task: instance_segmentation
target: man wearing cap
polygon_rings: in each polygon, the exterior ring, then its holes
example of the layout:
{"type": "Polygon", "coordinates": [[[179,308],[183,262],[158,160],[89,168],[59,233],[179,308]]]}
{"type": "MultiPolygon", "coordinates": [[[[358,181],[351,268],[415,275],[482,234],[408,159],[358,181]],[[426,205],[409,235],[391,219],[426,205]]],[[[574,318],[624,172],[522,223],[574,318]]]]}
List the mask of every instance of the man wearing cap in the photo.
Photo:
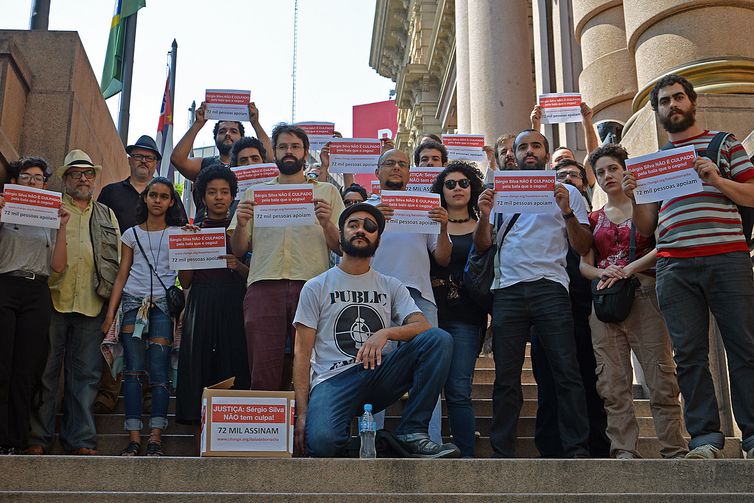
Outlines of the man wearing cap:
{"type": "Polygon", "coordinates": [[[71,216],[66,229],[68,261],[62,273],[53,272],[48,281],[54,308],[50,326],[50,351],[41,382],[41,403],[32,415],[28,454],[41,454],[51,449],[55,427],[56,400],[61,369],[65,367],[63,415],[59,436],[63,449],[70,454],[96,454],[96,433],[92,408],[97,392],[101,369],[100,345],[103,336],[100,328],[104,320],[103,306],[110,295],[119,265],[119,237],[118,222],[113,212],[106,206],[93,200],[96,179],[102,167],[94,164],[86,153],[80,150],[72,150],[65,158],[64,165],[55,171],[54,176],[61,181],[64,189],[63,206],[71,216]]]}
{"type": "Polygon", "coordinates": [[[298,454],[319,457],[334,457],[342,453],[350,437],[349,430],[353,418],[362,412],[364,404],[371,404],[374,413],[383,410],[410,390],[400,423],[395,432],[409,456],[425,458],[456,457],[461,453],[453,443],[438,444],[429,439],[428,428],[431,414],[446,379],[452,355],[452,340],[448,332],[431,327],[401,281],[373,270],[369,264],[378,247],[385,223],[382,212],[371,204],[359,203],[346,208],[339,217],[340,245],[344,256],[339,265],[306,282],[302,290],[294,321],[296,330],[294,372],[296,408],[295,443],[298,454]],[[393,351],[387,341],[402,341],[401,345],[393,351]]]}
{"type": "Polygon", "coordinates": [[[135,144],[126,147],[130,171],[130,175],[124,180],[103,187],[97,201],[104,204],[114,211],[119,223],[120,233],[136,225],[136,210],[140,195],[148,183],[152,179],[162,157],[154,140],[149,135],[142,135],[135,144]]]}

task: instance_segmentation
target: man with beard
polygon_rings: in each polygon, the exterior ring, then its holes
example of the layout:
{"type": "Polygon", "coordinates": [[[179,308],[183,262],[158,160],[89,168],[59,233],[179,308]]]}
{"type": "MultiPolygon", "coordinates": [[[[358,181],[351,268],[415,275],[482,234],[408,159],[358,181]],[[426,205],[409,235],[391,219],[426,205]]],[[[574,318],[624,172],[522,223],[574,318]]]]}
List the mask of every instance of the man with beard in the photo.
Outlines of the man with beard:
{"type": "Polygon", "coordinates": [[[446,147],[442,143],[429,140],[420,144],[416,149],[414,153],[414,162],[415,166],[424,167],[442,167],[448,164],[448,155],[446,147]]]}
{"type": "MultiPolygon", "coordinates": [[[[607,458],[610,451],[610,442],[606,435],[607,417],[604,408],[604,402],[597,393],[596,362],[592,344],[589,317],[592,311],[592,298],[590,281],[583,277],[579,272],[580,256],[574,249],[569,247],[566,259],[566,269],[569,280],[569,294],[574,326],[574,332],[576,355],[584,387],[589,425],[589,448],[592,457],[607,458]]],[[[557,392],[546,353],[539,343],[537,332],[533,330],[531,350],[533,372],[537,383],[538,403],[535,431],[535,443],[542,457],[549,458],[563,458],[562,443],[558,425],[557,392]]],[[[586,206],[590,209],[589,199],[586,194],[587,180],[584,167],[573,159],[564,159],[554,166],[558,182],[576,187],[584,199],[586,206]]]]}
{"type": "Polygon", "coordinates": [[[41,382],[41,401],[32,415],[28,454],[42,454],[51,448],[55,429],[56,404],[61,370],[65,366],[63,412],[59,438],[65,451],[71,454],[96,455],[96,433],[92,407],[97,393],[101,370],[100,344],[103,338],[101,327],[104,320],[104,312],[118,268],[120,236],[117,219],[112,211],[104,205],[93,200],[96,179],[102,168],[94,164],[86,153],[80,150],[72,150],[65,158],[64,165],[56,170],[53,176],[62,181],[64,192],[62,204],[71,216],[66,228],[67,248],[67,265],[62,273],[53,273],[48,280],[54,308],[50,325],[50,350],[41,382]]]}
{"type": "MultiPolygon", "coordinates": [[[[518,420],[523,399],[520,380],[525,348],[531,329],[535,329],[550,364],[557,393],[557,409],[563,457],[589,457],[588,435],[589,431],[583,385],[579,372],[573,333],[573,320],[568,292],[569,280],[566,268],[566,257],[570,245],[580,254],[586,254],[593,242],[583,198],[575,187],[558,183],[553,194],[557,207],[553,212],[530,214],[501,214],[495,220],[496,228],[509,231],[499,247],[499,266],[491,288],[493,292],[493,345],[496,376],[493,391],[493,419],[490,438],[495,457],[514,457],[518,420]]],[[[518,134],[514,143],[514,149],[519,169],[544,170],[550,157],[547,139],[538,131],[527,129],[518,134]]],[[[480,218],[474,233],[474,242],[478,253],[485,253],[492,245],[492,226],[490,219],[494,202],[494,189],[487,189],[479,197],[480,218]]]]}
{"type": "MultiPolygon", "coordinates": [[[[406,285],[414,301],[432,326],[438,327],[437,309],[431,284],[429,253],[440,266],[449,265],[452,249],[452,243],[447,230],[448,214],[445,208],[439,206],[427,212],[429,217],[440,224],[440,235],[414,233],[396,232],[388,228],[382,237],[383,245],[376,254],[372,266],[376,271],[397,278],[406,285]]],[[[391,148],[380,156],[375,174],[380,182],[381,190],[407,190],[410,171],[408,156],[399,150],[391,148]]],[[[441,443],[441,409],[439,399],[430,426],[430,438],[437,443],[441,443]]],[[[368,202],[381,210],[387,220],[393,216],[393,208],[381,202],[379,195],[372,195],[368,202]]]]}
{"type": "MultiPolygon", "coordinates": [[[[726,350],[730,372],[731,397],[736,421],[742,433],[742,445],[749,458],[754,458],[754,401],[750,398],[754,385],[754,289],[749,251],[742,229],[741,217],[736,205],[754,206],[754,168],[742,146],[732,134],[727,134],[719,149],[716,162],[698,155],[693,165],[702,182],[703,190],[694,194],[673,198],[660,203],[635,204],[636,177],[626,172],[622,184],[626,195],[634,201],[633,220],[641,235],[650,236],[657,230],[657,298],[673,344],[679,384],[683,398],[686,427],[691,437],[687,458],[708,459],[721,457],[725,439],[721,431],[717,400],[708,362],[708,333],[709,311],[714,315],[726,350]]],[[[674,147],[693,145],[698,153],[705,153],[717,132],[700,128],[695,119],[697,93],[689,81],[678,75],[662,76],[650,93],[651,105],[674,147]]]]}
{"type": "Polygon", "coordinates": [[[295,446],[297,454],[318,457],[332,457],[341,455],[350,437],[349,431],[353,418],[362,412],[364,403],[371,404],[373,413],[383,410],[410,389],[409,396],[396,435],[411,456],[421,458],[457,457],[460,450],[453,444],[438,444],[429,439],[428,426],[433,407],[446,379],[452,355],[452,342],[449,333],[430,326],[400,280],[380,273],[370,267],[371,258],[378,248],[385,223],[382,212],[372,205],[361,203],[347,208],[339,217],[340,241],[344,256],[339,265],[306,282],[302,291],[294,321],[296,332],[294,379],[296,402],[295,446]],[[387,341],[402,341],[401,345],[393,351],[387,341]]]}
{"type": "Polygon", "coordinates": [[[301,289],[306,281],[327,270],[329,266],[329,250],[340,254],[338,218],[344,207],[338,190],[329,183],[305,179],[303,169],[309,150],[309,139],[301,128],[281,123],[273,129],[272,139],[273,153],[280,175],[266,185],[312,183],[317,224],[294,227],[256,227],[253,222],[254,200],[253,189],[247,189],[228,228],[233,252],[240,259],[248,251],[252,252],[247,283],[248,287],[244,302],[244,315],[252,390],[290,390],[290,355],[295,342],[292,322],[301,289]]]}

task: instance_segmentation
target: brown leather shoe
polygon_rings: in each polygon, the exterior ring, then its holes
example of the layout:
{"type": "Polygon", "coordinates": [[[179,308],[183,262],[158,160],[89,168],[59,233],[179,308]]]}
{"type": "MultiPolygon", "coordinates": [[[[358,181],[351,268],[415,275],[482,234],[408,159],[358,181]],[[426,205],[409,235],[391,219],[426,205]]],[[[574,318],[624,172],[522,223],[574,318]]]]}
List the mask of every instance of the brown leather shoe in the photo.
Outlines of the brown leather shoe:
{"type": "Polygon", "coordinates": [[[39,445],[31,445],[26,449],[24,450],[24,454],[29,455],[41,455],[45,454],[43,446],[39,445]]]}
{"type": "Polygon", "coordinates": [[[83,448],[76,449],[67,453],[70,455],[97,455],[97,451],[96,450],[82,447],[83,448]]]}

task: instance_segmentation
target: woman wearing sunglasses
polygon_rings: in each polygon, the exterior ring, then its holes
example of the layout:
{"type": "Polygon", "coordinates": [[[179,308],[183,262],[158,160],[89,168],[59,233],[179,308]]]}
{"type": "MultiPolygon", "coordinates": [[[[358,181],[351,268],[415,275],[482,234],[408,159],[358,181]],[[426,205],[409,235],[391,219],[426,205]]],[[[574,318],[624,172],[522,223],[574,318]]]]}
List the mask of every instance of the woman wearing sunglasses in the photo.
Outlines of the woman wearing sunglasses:
{"type": "MultiPolygon", "coordinates": [[[[53,308],[47,280],[51,271],[62,272],[67,264],[66,227],[70,215],[62,206],[59,210],[60,226],[56,229],[0,222],[0,415],[0,454],[21,453],[27,446],[33,390],[44,369],[48,355],[49,327],[53,308]]],[[[50,170],[45,160],[37,157],[27,157],[11,163],[8,170],[10,183],[40,189],[46,188],[46,182],[50,175],[50,170]]],[[[0,212],[6,204],[0,193],[0,212]]]]}
{"type": "Polygon", "coordinates": [[[479,213],[476,202],[483,189],[481,172],[471,164],[461,161],[453,161],[439,174],[432,187],[432,192],[441,194],[441,203],[448,213],[448,229],[453,245],[450,265],[441,268],[432,258],[430,272],[434,294],[438,310],[439,327],[450,333],[454,342],[453,356],[445,390],[449,421],[454,443],[459,447],[462,457],[474,457],[475,421],[471,398],[473,372],[487,320],[486,313],[465,294],[461,283],[464,269],[473,241],[473,233],[479,213]]]}

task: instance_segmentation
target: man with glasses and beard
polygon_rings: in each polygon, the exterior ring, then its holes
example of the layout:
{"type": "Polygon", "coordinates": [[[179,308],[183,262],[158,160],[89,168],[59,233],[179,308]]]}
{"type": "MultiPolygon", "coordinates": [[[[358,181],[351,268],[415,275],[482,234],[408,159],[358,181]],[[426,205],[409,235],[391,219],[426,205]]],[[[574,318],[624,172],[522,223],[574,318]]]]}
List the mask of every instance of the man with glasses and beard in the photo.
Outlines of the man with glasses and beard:
{"type": "Polygon", "coordinates": [[[255,227],[253,223],[254,201],[253,189],[247,189],[227,230],[232,234],[231,242],[233,253],[240,258],[248,251],[252,252],[247,283],[248,287],[244,302],[244,314],[252,390],[290,390],[291,357],[295,334],[292,323],[301,289],[306,281],[327,270],[329,266],[329,250],[341,254],[337,223],[344,206],[337,188],[329,183],[306,179],[303,170],[309,149],[309,139],[301,128],[281,123],[272,132],[272,150],[280,175],[266,185],[312,183],[317,224],[294,227],[255,227]]]}
{"type": "Polygon", "coordinates": [[[350,438],[349,431],[353,418],[362,412],[364,403],[371,404],[374,412],[382,411],[409,389],[409,395],[396,435],[411,457],[426,458],[457,457],[460,450],[453,444],[437,444],[429,439],[428,425],[432,411],[446,379],[452,355],[452,343],[449,333],[430,326],[400,280],[376,271],[370,267],[371,258],[378,248],[386,222],[381,211],[372,205],[360,203],[347,208],[339,218],[339,237],[344,257],[339,265],[306,282],[295,316],[296,338],[294,372],[296,404],[295,446],[297,454],[318,457],[334,457],[342,454],[350,438]],[[387,341],[402,341],[396,350],[387,341]]]}
{"type": "Polygon", "coordinates": [[[742,446],[749,458],[754,458],[754,401],[750,392],[754,387],[754,285],[752,281],[752,265],[739,211],[736,205],[754,207],[754,169],[743,147],[732,134],[725,134],[717,152],[708,153],[715,161],[699,155],[705,153],[719,133],[701,128],[695,119],[697,95],[692,84],[680,75],[671,74],[661,78],[650,92],[650,102],[673,147],[693,146],[698,153],[693,166],[702,182],[702,191],[656,203],[638,204],[634,201],[635,177],[627,171],[622,182],[624,192],[633,202],[633,220],[640,233],[647,237],[657,232],[656,290],[659,304],[671,338],[677,367],[678,382],[684,401],[685,424],[690,436],[688,459],[711,459],[721,457],[725,440],[721,428],[714,383],[709,369],[709,310],[714,315],[726,350],[734,415],[742,434],[742,446]]]}

